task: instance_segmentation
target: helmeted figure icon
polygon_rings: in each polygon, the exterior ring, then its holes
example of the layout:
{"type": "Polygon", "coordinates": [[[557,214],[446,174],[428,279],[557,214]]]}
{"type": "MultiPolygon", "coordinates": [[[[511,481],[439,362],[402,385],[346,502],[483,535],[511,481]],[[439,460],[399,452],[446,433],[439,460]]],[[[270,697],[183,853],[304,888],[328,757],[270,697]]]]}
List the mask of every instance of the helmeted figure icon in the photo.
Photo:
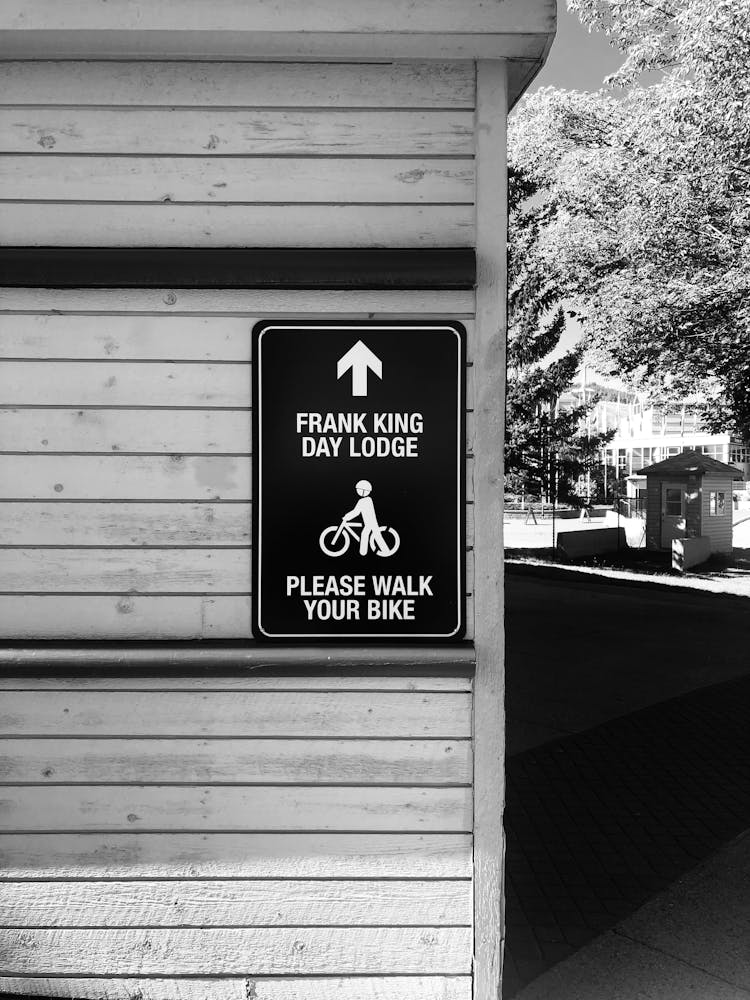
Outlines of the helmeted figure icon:
{"type": "Polygon", "coordinates": [[[348,551],[351,539],[359,542],[359,554],[364,557],[371,548],[377,555],[385,557],[393,555],[400,547],[400,538],[395,529],[379,524],[371,495],[373,486],[369,481],[364,479],[357,482],[355,488],[359,499],[353,508],[344,514],[339,525],[331,525],[321,533],[319,543],[323,552],[332,557],[338,557],[348,551]],[[390,546],[385,536],[390,536],[392,540],[390,546]]]}

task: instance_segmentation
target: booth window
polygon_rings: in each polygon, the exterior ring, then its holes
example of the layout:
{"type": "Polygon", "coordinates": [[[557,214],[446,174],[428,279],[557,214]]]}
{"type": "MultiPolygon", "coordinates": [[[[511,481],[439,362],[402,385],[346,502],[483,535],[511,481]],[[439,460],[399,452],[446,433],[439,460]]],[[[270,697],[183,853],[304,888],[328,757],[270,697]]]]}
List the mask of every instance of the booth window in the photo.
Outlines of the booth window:
{"type": "Polygon", "coordinates": [[[682,516],[682,492],[681,488],[669,488],[666,490],[665,505],[666,508],[665,513],[669,516],[682,516]]]}
{"type": "Polygon", "coordinates": [[[725,493],[721,492],[711,491],[709,494],[709,516],[722,516],[725,512],[725,493]]]}

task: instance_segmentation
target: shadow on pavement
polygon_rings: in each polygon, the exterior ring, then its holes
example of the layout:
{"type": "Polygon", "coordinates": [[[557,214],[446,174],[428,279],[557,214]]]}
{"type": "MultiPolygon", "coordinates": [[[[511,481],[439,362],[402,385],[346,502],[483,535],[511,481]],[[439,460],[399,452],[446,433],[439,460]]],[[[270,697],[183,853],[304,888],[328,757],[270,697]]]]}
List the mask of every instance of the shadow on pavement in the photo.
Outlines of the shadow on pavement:
{"type": "Polygon", "coordinates": [[[695,691],[517,754],[507,761],[506,950],[503,997],[512,998],[523,986],[634,911],[750,825],[750,676],[695,691]]]}

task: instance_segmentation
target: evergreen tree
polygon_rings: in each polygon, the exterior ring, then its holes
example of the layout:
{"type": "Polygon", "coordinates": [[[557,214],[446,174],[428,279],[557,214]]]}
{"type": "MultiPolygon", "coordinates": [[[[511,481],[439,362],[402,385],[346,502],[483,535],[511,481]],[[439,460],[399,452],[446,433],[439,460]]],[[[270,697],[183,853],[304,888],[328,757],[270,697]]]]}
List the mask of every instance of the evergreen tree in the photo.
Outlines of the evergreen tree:
{"type": "Polygon", "coordinates": [[[563,290],[556,285],[549,270],[539,265],[539,255],[535,253],[536,241],[556,210],[554,199],[545,191],[545,198],[529,175],[512,165],[509,174],[509,280],[505,467],[506,491],[538,499],[554,499],[581,505],[600,494],[601,467],[599,458],[602,446],[613,434],[587,434],[583,424],[596,400],[561,408],[559,399],[571,386],[583,358],[580,344],[551,362],[547,358],[557,348],[566,326],[563,290]]]}

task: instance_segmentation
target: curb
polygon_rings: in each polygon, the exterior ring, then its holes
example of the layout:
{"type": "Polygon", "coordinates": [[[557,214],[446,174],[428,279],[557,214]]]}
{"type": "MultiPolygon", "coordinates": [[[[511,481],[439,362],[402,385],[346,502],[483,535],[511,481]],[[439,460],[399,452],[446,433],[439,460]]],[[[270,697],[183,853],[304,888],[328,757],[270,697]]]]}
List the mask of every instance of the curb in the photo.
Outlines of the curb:
{"type": "Polygon", "coordinates": [[[645,579],[632,575],[614,576],[605,570],[574,567],[569,568],[559,564],[531,563],[514,559],[505,559],[505,574],[567,581],[573,583],[599,583],[611,585],[672,592],[683,595],[691,595],[700,594],[706,597],[740,602],[745,609],[750,595],[743,595],[730,591],[716,591],[684,583],[666,583],[655,578],[645,579]]]}

